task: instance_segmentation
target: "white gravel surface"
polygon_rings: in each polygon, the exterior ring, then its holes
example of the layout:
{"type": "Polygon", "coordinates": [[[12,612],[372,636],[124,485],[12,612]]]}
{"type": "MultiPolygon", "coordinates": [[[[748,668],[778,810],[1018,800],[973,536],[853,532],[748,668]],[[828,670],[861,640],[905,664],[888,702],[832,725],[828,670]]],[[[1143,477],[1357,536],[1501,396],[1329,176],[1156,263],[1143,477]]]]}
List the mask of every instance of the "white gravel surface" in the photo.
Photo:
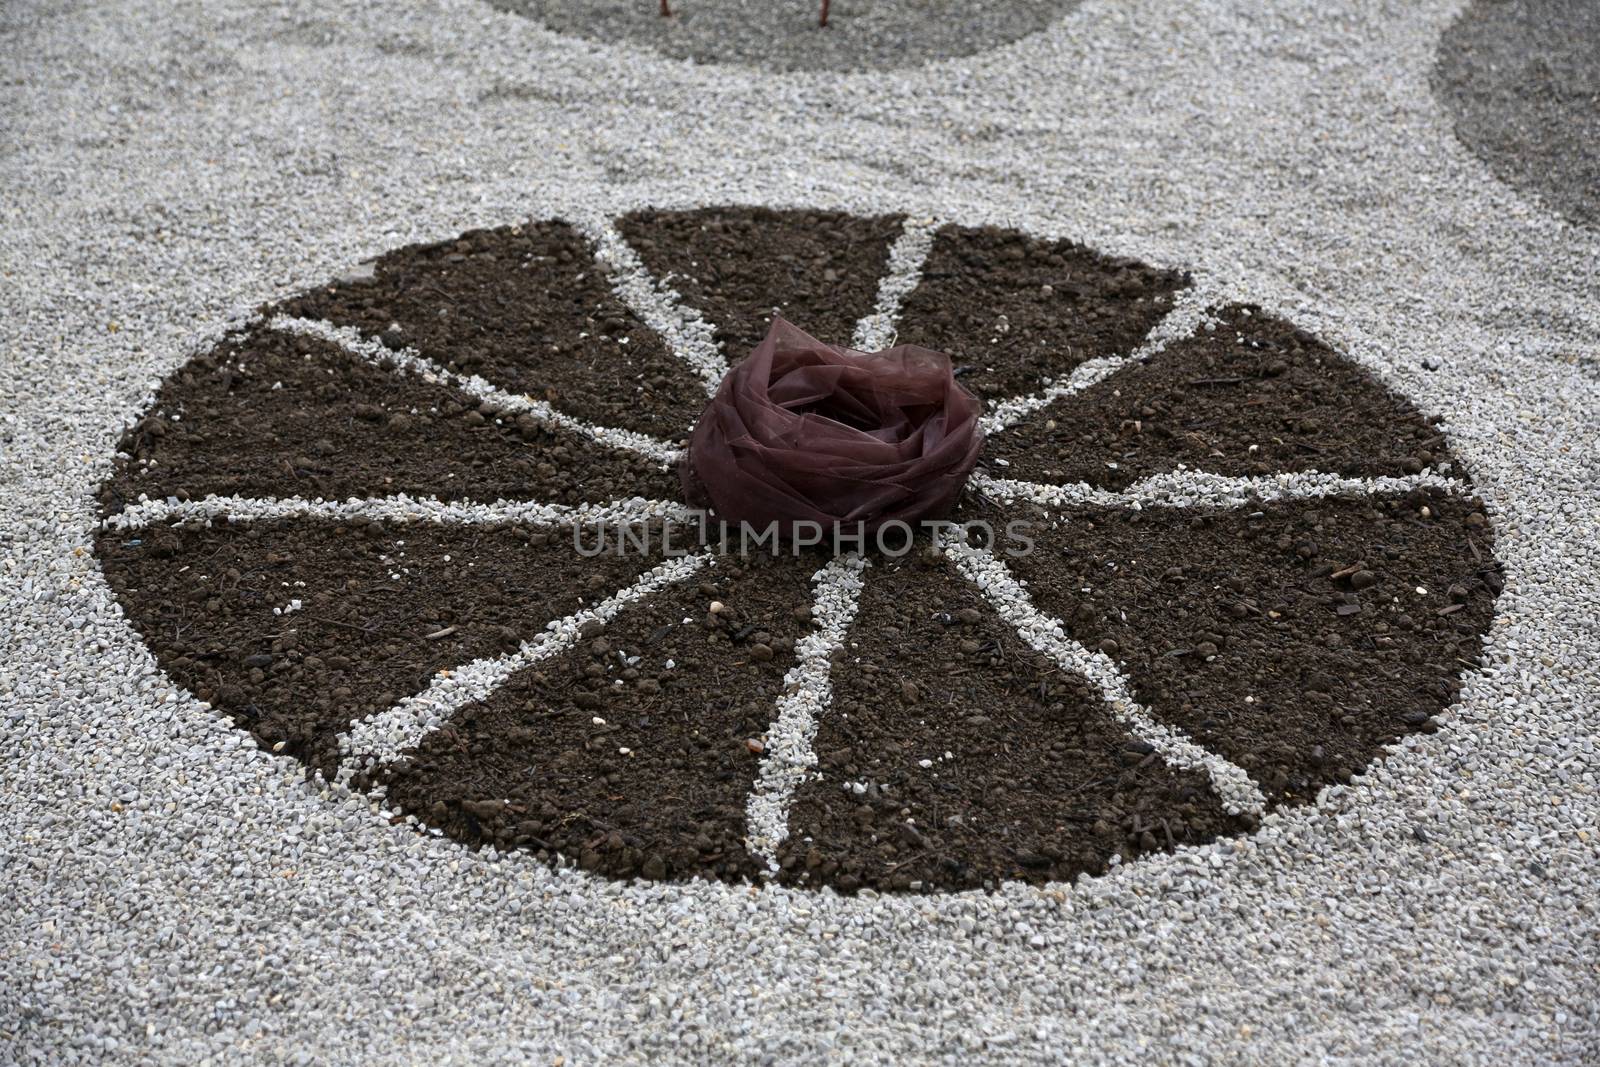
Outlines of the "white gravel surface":
{"type": "Polygon", "coordinates": [[[472,0],[71,5],[13,1],[0,10],[0,798],[0,1062],[776,1062],[856,1061],[1582,1063],[1600,1061],[1600,810],[1595,767],[1600,691],[1600,239],[1500,183],[1454,139],[1427,86],[1436,43],[1455,3],[1088,1],[1062,23],[998,52],[888,75],[766,75],[564,39],[472,0]],[[230,319],[403,243],[526,218],[720,201],[843,208],[1001,222],[1204,273],[1331,340],[1445,420],[1493,514],[1508,579],[1486,657],[1438,734],[1411,736],[1374,771],[1242,839],[1155,857],[1079,885],[926,899],[715,886],[625,885],[461,849],[302,783],[299,764],[265,753],[172,687],[122,619],[89,551],[93,487],[107,472],[118,430],[161,378],[230,319]]]}

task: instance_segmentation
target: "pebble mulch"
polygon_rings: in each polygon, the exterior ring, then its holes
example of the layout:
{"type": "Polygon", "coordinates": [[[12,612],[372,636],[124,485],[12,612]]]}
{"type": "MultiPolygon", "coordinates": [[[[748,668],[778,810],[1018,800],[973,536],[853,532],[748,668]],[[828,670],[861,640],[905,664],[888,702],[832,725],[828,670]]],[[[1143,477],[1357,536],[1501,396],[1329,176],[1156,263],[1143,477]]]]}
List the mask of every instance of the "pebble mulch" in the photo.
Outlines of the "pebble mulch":
{"type": "MultiPolygon", "coordinates": [[[[0,805],[4,806],[0,1059],[25,1062],[698,1061],[721,1059],[1082,1062],[1340,1059],[1353,1062],[1586,1064],[1600,1048],[1595,1000],[1596,754],[1600,389],[1599,237],[1490,178],[1431,89],[1438,43],[1461,5],[1087,3],[1037,34],[963,60],[960,80],[935,65],[852,79],[695,66],[576,43],[482,4],[180,8],[136,1],[117,8],[5,12],[4,127],[0,348],[0,805]],[[402,246],[535,219],[607,217],[733,202],[993,224],[1175,267],[1312,334],[1433,417],[1485,503],[1505,581],[1475,670],[1438,720],[1360,775],[1263,817],[1258,830],[1143,858],[1099,878],[936,896],[605,879],[392,826],[365,797],[322,786],[175,687],[125,618],[94,549],[102,486],[126,422],[168,378],[250,314],[402,246]]],[[[943,751],[908,753],[909,768],[943,770],[943,751]]]]}

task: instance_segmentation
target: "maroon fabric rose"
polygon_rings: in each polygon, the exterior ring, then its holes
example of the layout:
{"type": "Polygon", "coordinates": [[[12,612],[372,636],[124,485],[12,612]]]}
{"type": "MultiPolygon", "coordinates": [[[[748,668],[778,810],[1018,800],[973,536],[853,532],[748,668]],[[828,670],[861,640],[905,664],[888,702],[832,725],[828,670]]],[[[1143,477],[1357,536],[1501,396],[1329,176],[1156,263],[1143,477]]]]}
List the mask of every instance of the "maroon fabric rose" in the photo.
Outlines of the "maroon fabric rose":
{"type": "Polygon", "coordinates": [[[869,533],[891,519],[911,523],[948,514],[983,446],[979,401],[956,382],[947,355],[906,344],[876,353],[862,353],[822,343],[779,317],[761,344],[725,377],[695,428],[680,473],[690,501],[709,507],[720,521],[765,528],[775,520],[787,535],[797,522],[815,522],[830,531],[840,524],[853,533],[860,522],[869,533]]]}

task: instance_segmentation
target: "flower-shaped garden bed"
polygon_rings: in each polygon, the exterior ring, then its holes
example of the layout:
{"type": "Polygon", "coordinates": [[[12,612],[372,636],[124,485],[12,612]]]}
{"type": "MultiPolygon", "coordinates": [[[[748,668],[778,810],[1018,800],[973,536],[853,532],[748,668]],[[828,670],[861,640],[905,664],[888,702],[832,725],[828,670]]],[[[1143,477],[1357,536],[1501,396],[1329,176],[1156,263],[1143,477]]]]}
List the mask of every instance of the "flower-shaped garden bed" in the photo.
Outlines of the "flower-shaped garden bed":
{"type": "Polygon", "coordinates": [[[1143,854],[1251,829],[1262,814],[1357,774],[1403,733],[1429,729],[1475,661],[1500,584],[1487,518],[1434,422],[1315,338],[1254,308],[1220,304],[1185,275],[1018,233],[899,218],[728,208],[527,224],[396,251],[278,306],[177,370],[127,436],[103,495],[99,557],[126,613],[170,676],[267,746],[465,843],[532,852],[613,876],[763,878],[840,888],[943,889],[1068,878],[1143,854]],[[687,554],[580,553],[578,534],[684,519],[675,465],[688,432],[728,368],[759,341],[776,311],[824,340],[870,352],[899,339],[950,353],[960,381],[985,402],[986,448],[952,519],[1024,530],[1031,544],[936,536],[905,553],[738,555],[697,546],[687,554]]]}

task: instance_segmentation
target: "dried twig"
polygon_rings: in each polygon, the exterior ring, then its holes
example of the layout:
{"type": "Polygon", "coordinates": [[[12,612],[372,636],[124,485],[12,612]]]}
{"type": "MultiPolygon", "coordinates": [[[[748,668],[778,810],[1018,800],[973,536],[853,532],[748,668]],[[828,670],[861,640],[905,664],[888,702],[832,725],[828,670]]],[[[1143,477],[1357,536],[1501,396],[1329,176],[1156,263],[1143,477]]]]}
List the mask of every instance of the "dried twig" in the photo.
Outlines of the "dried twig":
{"type": "Polygon", "coordinates": [[[671,17],[671,12],[669,6],[669,0],[660,0],[660,6],[659,13],[661,17],[671,17]]]}

